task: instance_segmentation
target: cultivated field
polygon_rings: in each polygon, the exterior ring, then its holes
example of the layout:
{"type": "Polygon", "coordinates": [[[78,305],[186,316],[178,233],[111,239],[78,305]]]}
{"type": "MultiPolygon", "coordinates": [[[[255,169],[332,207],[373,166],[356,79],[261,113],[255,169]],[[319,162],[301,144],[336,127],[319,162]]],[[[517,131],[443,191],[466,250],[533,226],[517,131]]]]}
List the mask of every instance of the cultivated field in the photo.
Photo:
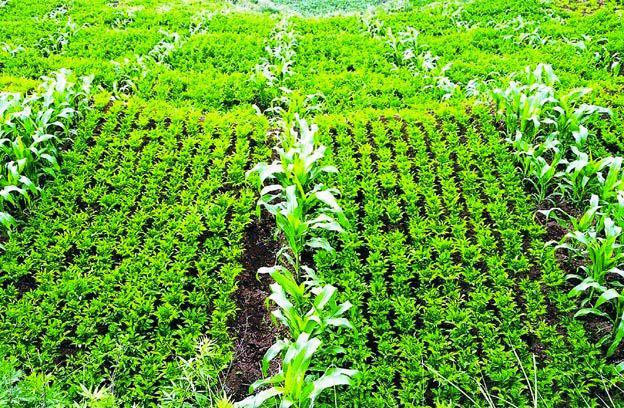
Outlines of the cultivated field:
{"type": "Polygon", "coordinates": [[[624,7],[617,1],[518,0],[382,1],[349,0],[313,1],[0,0],[0,407],[472,407],[624,407],[624,168],[624,7]]]}

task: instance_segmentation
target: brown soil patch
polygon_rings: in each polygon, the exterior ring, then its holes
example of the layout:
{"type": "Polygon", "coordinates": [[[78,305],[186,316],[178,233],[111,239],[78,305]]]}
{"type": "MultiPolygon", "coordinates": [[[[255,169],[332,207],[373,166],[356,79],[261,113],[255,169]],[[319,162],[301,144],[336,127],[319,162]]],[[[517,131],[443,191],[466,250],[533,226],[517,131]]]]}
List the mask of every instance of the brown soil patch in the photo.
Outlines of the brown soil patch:
{"type": "Polygon", "coordinates": [[[261,222],[254,222],[247,227],[244,243],[245,252],[242,262],[244,270],[238,277],[238,288],[234,294],[234,298],[238,309],[237,316],[230,326],[231,333],[235,339],[234,344],[234,358],[224,381],[226,393],[235,400],[240,400],[247,396],[250,384],[262,377],[261,366],[261,361],[269,347],[274,343],[277,330],[271,321],[269,312],[266,306],[266,300],[269,295],[270,278],[266,275],[256,275],[259,268],[274,265],[279,243],[272,236],[273,223],[267,219],[261,222]]]}

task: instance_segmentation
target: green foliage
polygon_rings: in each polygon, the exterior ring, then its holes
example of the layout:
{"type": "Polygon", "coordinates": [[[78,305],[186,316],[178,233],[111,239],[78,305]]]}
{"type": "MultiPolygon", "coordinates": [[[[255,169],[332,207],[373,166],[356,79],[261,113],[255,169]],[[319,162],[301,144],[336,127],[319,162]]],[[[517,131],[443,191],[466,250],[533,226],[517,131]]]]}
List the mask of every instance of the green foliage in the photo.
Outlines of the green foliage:
{"type": "Polygon", "coordinates": [[[57,54],[62,52],[76,34],[79,29],[75,23],[68,19],[65,25],[58,27],[55,32],[39,39],[36,46],[41,52],[44,57],[48,57],[53,54],[57,54]]]}
{"type": "Polygon", "coordinates": [[[59,148],[66,139],[75,135],[76,131],[74,127],[76,120],[83,116],[87,108],[92,77],[79,78],[79,85],[72,82],[72,73],[66,70],[61,70],[48,77],[44,77],[39,92],[24,96],[18,94],[0,93],[0,145],[1,151],[0,162],[4,167],[0,179],[0,224],[6,232],[16,226],[15,213],[30,203],[38,193],[40,184],[45,177],[54,177],[59,171],[58,157],[59,148]]]}
{"type": "MultiPolygon", "coordinates": [[[[77,134],[58,133],[55,179],[38,172],[43,189],[10,213],[20,220],[0,256],[0,343],[24,378],[31,376],[68,402],[81,404],[83,396],[118,406],[226,406],[224,381],[238,342],[229,326],[236,313],[237,276],[248,264],[243,243],[253,241],[246,227],[254,216],[257,192],[246,183],[244,174],[258,162],[282,165],[281,153],[272,149],[281,137],[301,137],[298,119],[315,115],[314,147],[326,146],[318,166],[336,166],[340,173],[319,171],[303,196],[285,188],[266,193],[279,210],[308,208],[331,217],[345,232],[308,228],[306,240],[335,251],[304,247],[298,274],[289,248],[279,260],[297,283],[278,293],[292,304],[293,328],[344,317],[354,329],[331,325],[306,339],[309,348],[321,340],[307,368],[299,363],[298,398],[311,398],[313,384],[327,374],[337,376],[317,385],[340,383],[333,366],[357,370],[348,387],[328,388],[314,400],[317,406],[487,406],[490,400],[498,405],[533,406],[537,395],[544,406],[600,406],[609,398],[621,405],[621,380],[604,351],[619,359],[619,274],[606,272],[604,282],[570,297],[566,293],[598,270],[590,261],[589,251],[603,251],[608,265],[618,264],[616,242],[609,258],[604,219],[620,227],[624,218],[620,163],[624,133],[621,60],[624,36],[621,7],[611,2],[514,1],[414,2],[404,9],[373,10],[363,18],[348,14],[320,17],[289,16],[287,26],[280,25],[279,2],[236,2],[75,0],[68,2],[7,1],[0,10],[0,88],[30,96],[42,76],[66,66],[78,75],[94,75],[94,85],[106,90],[91,96],[93,108],[71,126],[77,134]],[[578,269],[570,287],[558,262],[564,255],[542,245],[555,227],[534,220],[535,203],[525,188],[559,205],[562,198],[578,204],[581,217],[563,221],[568,232],[595,233],[591,248],[569,237],[572,251],[565,254],[578,269]],[[485,99],[488,87],[500,87],[510,127],[498,121],[485,99]],[[339,201],[342,215],[310,192],[319,183],[339,201]],[[512,78],[519,89],[506,95],[509,75],[543,63],[541,79],[521,73],[512,78]],[[584,328],[587,317],[572,318],[581,304],[605,317],[584,328]],[[323,309],[313,309],[321,288],[337,288],[323,309]],[[546,169],[536,191],[525,179],[546,169]],[[204,334],[211,339],[207,354],[195,347],[204,334]],[[552,66],[560,81],[547,84],[546,63],[552,66]],[[593,342],[614,327],[599,348],[593,342]],[[534,362],[535,379],[522,374],[534,362]],[[590,106],[610,107],[611,117],[596,109],[590,106]],[[253,104],[270,120],[254,115],[253,104]],[[582,208],[595,195],[596,207],[582,208]],[[64,27],[69,18],[80,30],[64,27]]],[[[305,14],[367,7],[372,2],[316,2],[294,4],[305,14]]],[[[285,355],[297,338],[273,358],[266,378],[279,378],[278,384],[259,386],[258,392],[285,385],[285,355]]],[[[281,185],[279,178],[292,177],[304,151],[291,155],[284,149],[285,170],[264,181],[269,185],[281,185]]],[[[270,300],[271,310],[290,313],[270,300]]]]}

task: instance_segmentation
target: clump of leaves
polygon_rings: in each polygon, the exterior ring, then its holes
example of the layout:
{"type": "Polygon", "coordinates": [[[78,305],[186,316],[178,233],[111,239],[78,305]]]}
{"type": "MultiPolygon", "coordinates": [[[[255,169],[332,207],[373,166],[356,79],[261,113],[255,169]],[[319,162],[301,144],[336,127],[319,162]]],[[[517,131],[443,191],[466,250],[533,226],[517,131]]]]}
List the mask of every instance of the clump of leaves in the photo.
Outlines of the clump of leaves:
{"type": "Polygon", "coordinates": [[[4,169],[0,176],[0,224],[7,230],[15,226],[16,222],[12,213],[29,204],[34,196],[38,194],[41,180],[46,177],[53,177],[59,170],[58,158],[60,144],[75,133],[74,122],[87,107],[92,77],[82,77],[77,84],[71,81],[72,75],[70,71],[63,69],[48,77],[44,77],[39,93],[27,95],[0,93],[0,160],[4,165],[4,169]]]}
{"type": "Polygon", "coordinates": [[[134,59],[124,58],[121,62],[113,61],[112,62],[115,72],[115,77],[112,86],[113,95],[117,98],[125,98],[132,94],[137,93],[139,81],[147,76],[148,68],[143,57],[135,55],[134,59]]]}
{"type": "Polygon", "coordinates": [[[75,23],[68,19],[65,25],[57,28],[55,32],[39,39],[36,46],[41,52],[44,57],[48,57],[53,54],[60,54],[68,44],[72,37],[77,33],[79,29],[75,23]]]}
{"type": "Polygon", "coordinates": [[[174,32],[169,32],[162,30],[159,32],[164,36],[148,53],[147,57],[157,64],[168,65],[170,57],[173,52],[182,45],[183,42],[181,37],[178,33],[174,32]]]}
{"type": "Polygon", "coordinates": [[[296,53],[297,42],[294,32],[289,29],[288,19],[284,18],[279,21],[273,30],[270,37],[269,43],[264,47],[267,54],[256,67],[255,70],[257,76],[264,79],[270,87],[281,87],[285,85],[285,81],[293,74],[292,67],[296,53]]]}

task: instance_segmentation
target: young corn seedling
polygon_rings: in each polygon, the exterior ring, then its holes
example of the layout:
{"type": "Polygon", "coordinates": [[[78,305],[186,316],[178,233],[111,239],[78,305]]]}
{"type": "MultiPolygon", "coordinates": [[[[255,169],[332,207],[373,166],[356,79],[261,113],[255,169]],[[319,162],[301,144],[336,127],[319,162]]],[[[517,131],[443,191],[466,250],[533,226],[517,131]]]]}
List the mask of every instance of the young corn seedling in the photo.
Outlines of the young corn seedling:
{"type": "Polygon", "coordinates": [[[256,75],[266,80],[269,86],[278,88],[284,86],[285,82],[293,74],[292,67],[296,53],[297,40],[294,33],[288,29],[288,19],[282,19],[276,26],[272,32],[270,42],[265,48],[267,55],[255,68],[256,75]]]}
{"type": "Polygon", "coordinates": [[[149,51],[147,56],[155,63],[161,65],[168,65],[172,53],[177,49],[182,46],[183,42],[181,36],[176,32],[169,33],[169,32],[162,30],[160,32],[164,37],[149,51]]]}
{"type": "Polygon", "coordinates": [[[329,368],[320,376],[311,375],[311,365],[315,354],[321,345],[321,340],[304,332],[299,335],[294,343],[288,340],[280,340],[268,350],[262,362],[262,371],[266,378],[259,380],[252,384],[250,388],[252,392],[261,391],[235,404],[235,408],[255,408],[265,405],[278,405],[282,407],[313,408],[318,397],[325,389],[341,385],[348,385],[352,376],[356,374],[356,370],[351,370],[335,368],[329,368]],[[280,355],[281,365],[279,372],[267,378],[269,363],[280,355]]]}
{"type": "Polygon", "coordinates": [[[324,157],[326,146],[317,146],[315,139],[315,134],[319,128],[315,124],[308,125],[306,120],[296,115],[297,128],[292,127],[284,129],[280,136],[280,146],[275,148],[280,158],[269,164],[261,162],[247,173],[258,173],[261,183],[274,179],[278,182],[263,189],[262,197],[260,203],[271,202],[285,193],[284,186],[295,185],[296,192],[303,205],[309,205],[308,201],[316,199],[323,201],[333,209],[339,209],[331,190],[324,190],[321,184],[311,188],[314,182],[315,184],[322,173],[336,173],[337,169],[333,166],[319,166],[320,161],[324,157]]]}
{"type": "Polygon", "coordinates": [[[321,336],[329,326],[336,327],[353,328],[347,318],[341,317],[353,306],[348,301],[338,305],[336,298],[337,290],[333,285],[321,285],[312,269],[304,266],[306,280],[299,284],[290,271],[284,267],[277,265],[269,268],[262,268],[257,272],[269,274],[275,282],[271,286],[271,294],[269,299],[279,307],[272,312],[273,317],[288,328],[293,338],[297,338],[300,334],[305,332],[313,336],[321,336]]]}
{"type": "Polygon", "coordinates": [[[72,37],[76,34],[79,29],[69,18],[67,22],[63,27],[58,28],[53,34],[40,38],[36,45],[36,46],[41,52],[44,57],[48,57],[53,54],[58,54],[62,52],[69,42],[72,37]]]}
{"type": "Polygon", "coordinates": [[[575,146],[571,146],[571,150],[576,158],[568,163],[563,180],[567,183],[567,192],[574,203],[580,204],[590,193],[598,191],[598,174],[608,163],[607,159],[599,160],[594,160],[590,159],[588,154],[581,151],[575,146]]]}
{"type": "MultiPolygon", "coordinates": [[[[586,275],[599,284],[604,286],[607,282],[607,276],[611,274],[622,277],[624,277],[624,273],[619,269],[624,261],[624,252],[620,250],[621,246],[619,243],[621,238],[622,228],[616,225],[611,218],[605,217],[601,224],[583,231],[576,230],[568,233],[564,238],[564,244],[558,245],[584,257],[589,261],[589,265],[581,267],[586,275]]],[[[578,275],[569,275],[568,278],[573,279],[578,279],[584,281],[584,279],[578,275]]]]}
{"type": "Polygon", "coordinates": [[[598,283],[590,277],[588,277],[571,291],[571,296],[579,296],[588,291],[594,293],[600,293],[593,306],[588,307],[584,307],[575,314],[575,317],[580,317],[592,314],[606,318],[611,321],[613,328],[611,335],[604,336],[598,344],[602,344],[606,342],[610,342],[607,352],[608,357],[612,356],[624,339],[624,295],[619,291],[614,288],[608,288],[598,283]],[[612,310],[610,314],[599,309],[604,305],[610,305],[612,310]]]}

